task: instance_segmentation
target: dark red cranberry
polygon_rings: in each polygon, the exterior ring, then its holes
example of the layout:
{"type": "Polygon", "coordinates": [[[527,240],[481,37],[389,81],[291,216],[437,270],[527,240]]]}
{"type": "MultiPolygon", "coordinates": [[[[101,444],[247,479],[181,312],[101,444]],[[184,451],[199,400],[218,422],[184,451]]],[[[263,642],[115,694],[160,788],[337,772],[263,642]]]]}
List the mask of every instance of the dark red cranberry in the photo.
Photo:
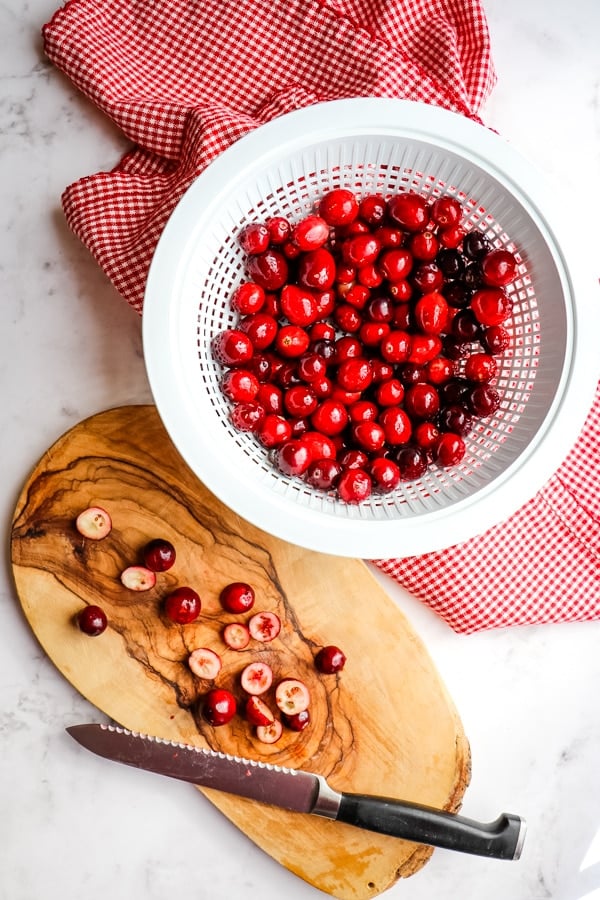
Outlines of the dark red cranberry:
{"type": "Polygon", "coordinates": [[[89,636],[98,636],[106,630],[107,626],[107,617],[105,613],[99,606],[93,605],[88,605],[79,611],[76,618],[77,624],[80,630],[85,634],[89,636]]]}
{"type": "Polygon", "coordinates": [[[442,292],[448,304],[454,308],[461,309],[467,307],[470,302],[472,292],[462,281],[452,281],[443,286],[442,292]]]}
{"type": "Polygon", "coordinates": [[[465,263],[463,255],[457,249],[451,249],[443,248],[438,253],[435,261],[442,272],[447,279],[454,279],[459,278],[464,271],[465,267],[465,263]]]}
{"type": "Polygon", "coordinates": [[[453,336],[461,340],[473,341],[477,339],[481,332],[481,328],[472,310],[467,309],[459,311],[453,318],[451,330],[453,336]]]}
{"type": "Polygon", "coordinates": [[[407,446],[399,449],[395,455],[395,459],[400,472],[400,476],[403,481],[413,481],[423,476],[427,470],[428,466],[428,458],[426,453],[423,448],[414,446],[407,446]]]}
{"type": "Polygon", "coordinates": [[[306,474],[306,480],[308,484],[315,488],[326,491],[332,489],[336,484],[342,469],[340,463],[333,459],[318,459],[311,463],[308,468],[306,474]]]}
{"type": "Polygon", "coordinates": [[[315,658],[315,664],[318,670],[324,674],[333,674],[342,670],[346,662],[346,657],[342,650],[334,645],[329,645],[320,649],[315,658]]]}
{"type": "Polygon", "coordinates": [[[472,417],[466,407],[460,404],[450,404],[441,409],[437,420],[440,430],[452,432],[456,433],[462,436],[468,433],[472,427],[472,417]]]}
{"type": "Polygon", "coordinates": [[[490,243],[485,235],[478,231],[471,231],[464,237],[463,244],[463,251],[470,259],[475,260],[481,259],[490,251],[491,247],[490,243]]]}
{"type": "Polygon", "coordinates": [[[498,391],[488,385],[479,385],[471,390],[469,396],[469,405],[474,414],[483,417],[487,417],[497,411],[500,405],[500,397],[498,391]]]}

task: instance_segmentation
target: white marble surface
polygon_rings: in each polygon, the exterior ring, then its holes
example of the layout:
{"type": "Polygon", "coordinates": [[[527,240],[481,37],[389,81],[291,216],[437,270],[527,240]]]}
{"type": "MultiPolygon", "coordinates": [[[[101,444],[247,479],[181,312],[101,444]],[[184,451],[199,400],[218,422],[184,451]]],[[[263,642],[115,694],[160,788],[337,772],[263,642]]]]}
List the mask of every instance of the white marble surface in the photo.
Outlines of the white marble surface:
{"type": "MultiPolygon", "coordinates": [[[[114,165],[124,146],[122,139],[42,58],[39,30],[54,10],[54,0],[4,1],[0,6],[0,278],[0,380],[2,399],[0,514],[7,534],[17,495],[29,472],[50,443],[83,417],[114,405],[151,400],[142,359],[140,324],[66,227],[58,204],[62,188],[76,178],[114,165]]],[[[322,895],[271,861],[188,786],[105,763],[83,754],[64,732],[65,724],[103,717],[72,689],[44,656],[19,612],[5,551],[0,584],[0,900],[105,900],[163,900],[167,897],[315,900],[322,895]]],[[[600,896],[600,652],[600,623],[543,627],[459,637],[414,599],[379,576],[425,640],[457,704],[472,745],[474,768],[463,811],[487,820],[506,808],[528,818],[529,835],[519,863],[494,862],[438,850],[422,872],[385,893],[392,900],[598,900],[600,896]]],[[[553,177],[567,176],[575,188],[593,199],[591,225],[595,229],[600,168],[600,6],[596,0],[487,0],[499,81],[485,118],[553,177]]]]}

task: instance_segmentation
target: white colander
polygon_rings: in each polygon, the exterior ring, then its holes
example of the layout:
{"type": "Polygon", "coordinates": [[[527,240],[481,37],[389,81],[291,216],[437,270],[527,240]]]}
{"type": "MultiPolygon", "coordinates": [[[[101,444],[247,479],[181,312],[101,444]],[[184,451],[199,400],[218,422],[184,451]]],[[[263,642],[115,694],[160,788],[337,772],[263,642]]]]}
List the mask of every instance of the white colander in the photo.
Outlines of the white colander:
{"type": "Polygon", "coordinates": [[[144,353],[152,392],[160,415],[176,447],[200,480],[233,511],[266,531],[309,549],[367,559],[412,555],[445,547],[471,537],[511,514],[543,485],[573,445],[590,404],[599,373],[597,291],[583,255],[573,256],[563,224],[566,217],[537,171],[498,136],[461,116],[426,105],[391,99],[358,99],[323,103],[288,114],[255,130],[228,149],[193,183],[174,211],[159,242],[149,274],[143,314],[144,353]],[[275,470],[266,451],[252,435],[235,431],[228,418],[229,404],[218,387],[222,371],[211,356],[211,338],[236,321],[229,304],[232,292],[244,277],[244,257],[236,238],[245,224],[281,214],[294,221],[309,212],[324,193],[338,186],[349,187],[360,195],[415,190],[432,199],[446,193],[461,200],[468,228],[482,230],[495,245],[518,253],[519,275],[513,286],[512,346],[500,360],[497,387],[503,399],[498,413],[474,426],[463,461],[452,469],[433,467],[418,481],[405,483],[392,493],[373,496],[352,506],[275,470]]]}

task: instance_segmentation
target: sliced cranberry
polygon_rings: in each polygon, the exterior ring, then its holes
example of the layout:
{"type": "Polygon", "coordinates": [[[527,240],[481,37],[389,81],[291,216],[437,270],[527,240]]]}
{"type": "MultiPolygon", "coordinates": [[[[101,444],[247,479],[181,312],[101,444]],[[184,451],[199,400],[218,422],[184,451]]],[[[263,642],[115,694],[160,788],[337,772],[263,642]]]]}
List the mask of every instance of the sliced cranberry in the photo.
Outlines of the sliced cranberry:
{"type": "Polygon", "coordinates": [[[91,540],[102,540],[109,534],[112,529],[112,521],[108,512],[100,506],[92,506],[80,512],[76,519],[75,524],[77,531],[84,537],[91,540]]]}
{"type": "Polygon", "coordinates": [[[98,605],[88,605],[79,611],[76,617],[77,624],[81,632],[89,636],[98,636],[106,630],[108,622],[105,612],[98,605]]]}
{"type": "Polygon", "coordinates": [[[278,708],[287,715],[295,715],[309,708],[310,702],[310,694],[305,684],[298,679],[286,678],[278,683],[275,692],[275,701],[278,708]]]}
{"type": "Polygon", "coordinates": [[[189,667],[194,674],[200,678],[208,680],[214,680],[220,671],[222,666],[221,658],[216,652],[208,648],[198,648],[191,653],[188,659],[188,663],[189,667]]]}
{"type": "Polygon", "coordinates": [[[242,687],[248,694],[255,695],[260,695],[266,692],[271,686],[273,679],[273,672],[270,666],[263,662],[255,661],[248,664],[242,671],[240,675],[240,682],[242,687]]]}
{"type": "Polygon", "coordinates": [[[279,618],[274,612],[266,611],[254,614],[248,622],[249,631],[252,638],[263,643],[267,643],[272,641],[279,635],[281,628],[281,622],[279,618]]]}
{"type": "Polygon", "coordinates": [[[231,692],[225,689],[219,688],[214,688],[205,695],[202,707],[202,712],[204,717],[211,726],[221,726],[228,723],[234,716],[237,710],[237,704],[235,698],[231,692]]]}
{"type": "Polygon", "coordinates": [[[250,640],[250,633],[248,628],[244,623],[235,622],[227,624],[223,630],[222,636],[225,643],[228,647],[236,651],[242,651],[248,647],[250,640]]]}
{"type": "Polygon", "coordinates": [[[152,589],[156,583],[156,576],[154,571],[144,566],[136,566],[128,566],[121,572],[120,579],[123,585],[130,590],[137,592],[142,592],[152,589]]]}
{"type": "Polygon", "coordinates": [[[248,722],[253,725],[265,727],[273,724],[276,719],[264,700],[257,696],[251,695],[247,700],[245,706],[245,716],[248,722]]]}
{"type": "Polygon", "coordinates": [[[256,735],[259,741],[266,744],[271,744],[275,743],[280,739],[283,732],[283,727],[281,723],[277,718],[272,723],[263,726],[259,725],[256,729],[256,735]]]}

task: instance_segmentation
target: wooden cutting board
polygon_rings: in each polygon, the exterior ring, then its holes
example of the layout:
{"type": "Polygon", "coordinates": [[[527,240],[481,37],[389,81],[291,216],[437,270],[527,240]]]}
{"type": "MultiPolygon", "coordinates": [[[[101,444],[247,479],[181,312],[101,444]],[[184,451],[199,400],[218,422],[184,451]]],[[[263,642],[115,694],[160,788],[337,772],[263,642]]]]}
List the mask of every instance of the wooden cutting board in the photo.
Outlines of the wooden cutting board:
{"type": "MultiPolygon", "coordinates": [[[[12,563],[17,592],[27,620],[48,656],[77,690],[107,716],[129,729],[324,774],[335,789],[384,794],[456,812],[469,780],[470,749],[453,704],[425,648],[406,619],[361,561],[322,555],[285,543],[255,528],[224,507],[193,475],[172,445],[153,406],[132,406],[105,411],[77,425],[47,451],[25,484],[15,512],[12,534],[12,563]],[[300,676],[311,690],[311,726],[299,734],[287,730],[276,745],[260,744],[241,715],[225,726],[210,728],[199,715],[199,698],[210,686],[193,675],[186,664],[191,648],[209,645],[222,653],[223,667],[216,683],[241,694],[237,681],[242,666],[262,652],[278,676],[300,676]],[[251,583],[257,594],[256,608],[277,611],[284,627],[273,644],[252,646],[242,653],[225,648],[219,635],[224,624],[237,617],[224,613],[217,599],[223,585],[237,580],[251,583]],[[140,548],[152,537],[169,538],[177,549],[177,561],[150,592],[134,593],[120,585],[120,571],[139,560],[140,548]],[[161,616],[161,598],[182,583],[195,587],[204,602],[200,619],[186,626],[171,625],[161,616]],[[73,527],[78,512],[90,505],[103,505],[113,517],[113,530],[102,542],[85,541],[73,527]],[[84,604],[100,604],[109,617],[109,628],[100,637],[88,638],[74,626],[74,617],[84,604]],[[347,654],[346,668],[336,676],[318,675],[312,661],[319,646],[333,643],[347,654]]],[[[341,900],[360,900],[378,895],[397,880],[421,869],[432,849],[311,816],[291,813],[210,791],[201,792],[262,849],[307,882],[341,900]]]]}

